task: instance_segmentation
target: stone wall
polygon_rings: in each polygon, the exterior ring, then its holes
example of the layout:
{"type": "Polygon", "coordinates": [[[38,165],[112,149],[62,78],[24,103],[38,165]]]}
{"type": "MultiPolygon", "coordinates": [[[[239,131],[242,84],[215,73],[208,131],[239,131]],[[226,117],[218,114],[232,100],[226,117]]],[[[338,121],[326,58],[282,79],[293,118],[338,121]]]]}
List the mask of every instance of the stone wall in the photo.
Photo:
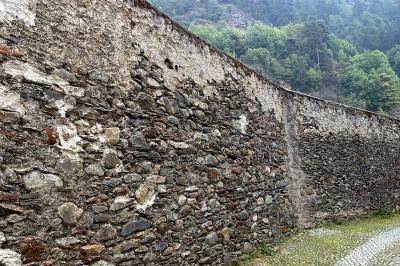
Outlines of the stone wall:
{"type": "Polygon", "coordinates": [[[262,241],[277,241],[299,228],[313,226],[321,222],[367,214],[385,207],[397,207],[398,200],[399,151],[395,144],[398,139],[398,121],[287,91],[274,85],[243,65],[198,39],[143,1],[89,0],[13,0],[0,2],[0,264],[17,265],[38,261],[45,265],[149,265],[219,264],[236,260],[262,241]]]}

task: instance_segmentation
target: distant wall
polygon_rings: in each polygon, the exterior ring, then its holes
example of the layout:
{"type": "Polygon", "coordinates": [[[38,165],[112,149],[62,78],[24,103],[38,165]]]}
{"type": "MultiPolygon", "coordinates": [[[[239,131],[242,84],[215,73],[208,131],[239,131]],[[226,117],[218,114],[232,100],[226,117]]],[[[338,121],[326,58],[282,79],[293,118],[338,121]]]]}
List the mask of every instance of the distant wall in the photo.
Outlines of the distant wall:
{"type": "Polygon", "coordinates": [[[243,65],[198,39],[143,1],[95,1],[40,0],[36,1],[7,1],[0,5],[0,43],[3,48],[0,57],[0,226],[0,263],[41,261],[49,265],[93,265],[190,264],[218,264],[236,260],[262,241],[277,241],[299,228],[314,226],[318,223],[368,214],[385,207],[395,208],[398,204],[399,148],[395,145],[399,138],[398,121],[288,91],[274,85],[243,65]]]}

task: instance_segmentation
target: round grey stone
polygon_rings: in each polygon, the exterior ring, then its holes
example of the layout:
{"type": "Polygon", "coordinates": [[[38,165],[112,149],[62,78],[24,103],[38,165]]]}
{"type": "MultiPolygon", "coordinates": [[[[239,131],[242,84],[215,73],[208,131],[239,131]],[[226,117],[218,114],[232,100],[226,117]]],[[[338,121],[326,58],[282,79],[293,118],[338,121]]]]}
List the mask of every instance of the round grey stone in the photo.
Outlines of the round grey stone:
{"type": "Polygon", "coordinates": [[[86,167],[85,171],[88,175],[95,176],[104,176],[104,171],[100,164],[95,163],[93,164],[92,164],[87,167],[86,167]]]}
{"type": "Polygon", "coordinates": [[[216,232],[213,232],[209,233],[206,237],[206,242],[209,244],[207,245],[213,246],[217,244],[218,242],[218,236],[216,232]]]}

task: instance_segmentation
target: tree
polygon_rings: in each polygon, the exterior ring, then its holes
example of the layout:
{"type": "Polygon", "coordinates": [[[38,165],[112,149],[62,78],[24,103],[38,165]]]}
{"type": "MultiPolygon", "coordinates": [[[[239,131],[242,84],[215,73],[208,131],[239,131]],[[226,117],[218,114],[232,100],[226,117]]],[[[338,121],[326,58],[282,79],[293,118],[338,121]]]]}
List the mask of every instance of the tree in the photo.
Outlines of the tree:
{"type": "Polygon", "coordinates": [[[319,88],[321,86],[323,79],[323,77],[321,71],[318,69],[310,68],[308,72],[308,80],[309,86],[311,90],[315,90],[319,88]]]}
{"type": "Polygon", "coordinates": [[[347,97],[347,101],[353,104],[357,104],[360,108],[365,108],[372,111],[376,111],[380,109],[387,111],[394,107],[399,106],[400,102],[400,82],[398,77],[390,66],[387,56],[381,51],[376,50],[374,51],[367,51],[354,57],[350,66],[346,70],[344,78],[344,85],[346,89],[347,97]]]}
{"type": "Polygon", "coordinates": [[[230,28],[227,27],[226,24],[222,22],[216,25],[200,25],[194,26],[189,28],[193,33],[197,35],[201,38],[209,42],[217,47],[221,50],[233,56],[240,56],[243,50],[241,42],[242,42],[242,35],[238,29],[230,28]]]}
{"type": "Polygon", "coordinates": [[[358,53],[357,48],[351,43],[349,41],[337,38],[335,35],[331,34],[330,36],[329,47],[331,47],[331,51],[333,52],[333,58],[339,63],[344,64],[346,63],[358,53]]]}
{"type": "Polygon", "coordinates": [[[287,54],[287,36],[286,32],[278,28],[274,27],[270,27],[260,23],[250,26],[247,31],[244,41],[245,46],[251,48],[266,48],[272,54],[276,57],[284,58],[287,54]]]}
{"type": "Polygon", "coordinates": [[[311,89],[308,85],[308,62],[309,58],[305,55],[292,54],[284,60],[284,66],[285,70],[284,75],[284,79],[287,83],[291,84],[294,89],[302,91],[307,92],[311,91],[311,89]]]}
{"type": "Polygon", "coordinates": [[[281,64],[276,58],[272,57],[270,52],[265,48],[249,48],[246,52],[240,59],[245,63],[253,66],[257,70],[269,78],[273,80],[278,81],[283,78],[284,70],[281,64]]]}
{"type": "Polygon", "coordinates": [[[309,53],[311,57],[312,63],[319,68],[321,67],[321,63],[327,63],[325,62],[321,62],[321,53],[324,53],[328,49],[327,44],[329,41],[329,32],[327,27],[324,22],[315,18],[311,18],[305,23],[304,34],[305,38],[304,41],[304,45],[309,49],[309,53]]]}
{"type": "Polygon", "coordinates": [[[397,74],[398,75],[400,75],[400,45],[396,45],[390,50],[389,50],[387,54],[389,58],[391,65],[397,74]]]}

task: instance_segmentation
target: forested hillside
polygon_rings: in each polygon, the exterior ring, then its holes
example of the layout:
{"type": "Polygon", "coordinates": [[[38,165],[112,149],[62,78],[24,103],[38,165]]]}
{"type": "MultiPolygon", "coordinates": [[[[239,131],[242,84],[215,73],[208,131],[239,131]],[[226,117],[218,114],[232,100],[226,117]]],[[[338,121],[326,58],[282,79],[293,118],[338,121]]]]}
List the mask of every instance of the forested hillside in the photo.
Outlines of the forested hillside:
{"type": "Polygon", "coordinates": [[[400,1],[396,0],[152,0],[152,3],[177,20],[194,33],[247,64],[271,79],[293,89],[331,100],[374,111],[397,116],[400,103],[400,1]]]}

